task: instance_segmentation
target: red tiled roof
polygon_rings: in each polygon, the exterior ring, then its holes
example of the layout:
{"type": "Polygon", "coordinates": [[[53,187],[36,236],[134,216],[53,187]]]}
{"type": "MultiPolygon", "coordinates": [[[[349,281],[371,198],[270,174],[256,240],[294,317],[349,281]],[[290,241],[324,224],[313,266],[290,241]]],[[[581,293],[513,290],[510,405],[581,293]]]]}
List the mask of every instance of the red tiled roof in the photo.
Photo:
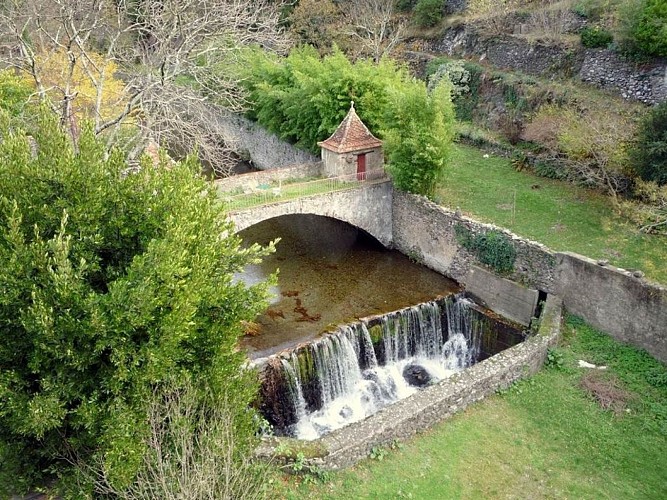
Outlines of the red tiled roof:
{"type": "Polygon", "coordinates": [[[349,152],[375,148],[381,146],[382,142],[371,133],[356,113],[353,102],[352,101],[350,109],[346,116],[334,133],[330,137],[324,141],[318,142],[319,146],[337,153],[345,153],[349,152]]]}

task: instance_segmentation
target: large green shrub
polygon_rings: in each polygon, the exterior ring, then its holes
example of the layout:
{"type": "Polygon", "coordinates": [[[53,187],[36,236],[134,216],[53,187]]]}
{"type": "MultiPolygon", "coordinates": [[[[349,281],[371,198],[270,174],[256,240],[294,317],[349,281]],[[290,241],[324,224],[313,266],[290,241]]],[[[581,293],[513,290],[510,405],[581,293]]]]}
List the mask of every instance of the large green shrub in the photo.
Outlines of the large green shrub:
{"type": "Polygon", "coordinates": [[[313,152],[319,152],[317,142],[326,139],[337,127],[348,111],[352,100],[360,117],[373,132],[380,130],[385,110],[389,102],[388,88],[401,88],[410,83],[411,79],[407,72],[388,59],[382,59],[377,65],[368,60],[359,60],[353,63],[337,48],[329,55],[322,57],[311,46],[294,49],[285,59],[270,55],[262,51],[249,51],[239,69],[251,103],[250,116],[268,129],[285,139],[313,152]]]}
{"type": "Polygon", "coordinates": [[[454,112],[451,100],[451,85],[447,79],[443,79],[430,93],[422,86],[415,86],[393,93],[386,122],[391,127],[383,131],[389,162],[389,170],[396,187],[401,190],[431,197],[444,175],[450,148],[454,133],[454,112]]]}
{"type": "Polygon", "coordinates": [[[640,124],[635,143],[631,153],[632,168],[644,181],[654,181],[661,185],[667,184],[667,101],[651,109],[640,124]]]}
{"type": "Polygon", "coordinates": [[[662,57],[667,56],[667,2],[663,0],[631,0],[626,5],[621,14],[625,39],[623,43],[625,51],[634,56],[653,56],[662,57]]]}
{"type": "Polygon", "coordinates": [[[143,459],[147,432],[146,401],[168,381],[171,387],[184,379],[205,385],[215,394],[228,394],[236,414],[236,444],[242,448],[250,445],[251,417],[246,405],[255,395],[256,383],[250,373],[240,370],[245,357],[236,350],[241,320],[251,320],[262,307],[266,285],[247,287],[232,276],[263,254],[261,248],[242,249],[211,187],[197,176],[194,162],[154,164],[145,157],[138,172],[129,172],[122,153],[105,154],[105,148],[85,126],[75,150],[53,115],[44,111],[31,139],[10,127],[4,114],[0,123],[0,496],[57,478],[60,486],[74,486],[72,461],[101,460],[111,481],[120,484],[130,481],[143,459]]]}
{"type": "Polygon", "coordinates": [[[419,0],[416,4],[413,11],[413,18],[418,27],[431,27],[437,25],[442,20],[443,14],[443,0],[419,0]]]}
{"type": "Polygon", "coordinates": [[[613,40],[613,34],[604,28],[597,25],[583,28],[581,32],[581,41],[584,46],[588,48],[596,48],[607,47],[613,40]]]}

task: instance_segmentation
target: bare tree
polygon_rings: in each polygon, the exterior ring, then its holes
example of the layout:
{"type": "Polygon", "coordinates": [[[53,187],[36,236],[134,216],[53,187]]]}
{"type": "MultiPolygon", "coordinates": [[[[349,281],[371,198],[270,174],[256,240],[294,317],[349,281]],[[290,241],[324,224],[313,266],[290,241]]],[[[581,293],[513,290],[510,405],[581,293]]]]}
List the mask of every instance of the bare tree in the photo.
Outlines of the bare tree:
{"type": "Polygon", "coordinates": [[[345,25],[342,33],[352,38],[360,48],[362,53],[369,54],[375,61],[379,61],[382,57],[391,53],[402,40],[405,32],[406,21],[398,17],[394,10],[394,0],[354,0],[346,2],[343,8],[345,25]]]}
{"type": "Polygon", "coordinates": [[[84,477],[93,483],[96,493],[121,499],[136,500],[149,499],[202,499],[260,499],[266,497],[266,474],[268,470],[266,463],[252,462],[252,453],[240,453],[236,427],[236,417],[232,406],[234,402],[208,394],[203,400],[192,385],[186,383],[185,387],[162,392],[156,391],[150,403],[148,413],[149,433],[145,442],[147,450],[133,483],[122,487],[115,485],[105,472],[103,463],[98,463],[93,466],[80,464],[84,477]]]}
{"type": "Polygon", "coordinates": [[[104,135],[110,144],[122,144],[131,156],[136,155],[150,136],[164,144],[186,151],[195,149],[218,170],[225,171],[228,164],[228,149],[214,117],[218,109],[240,111],[244,104],[243,94],[231,69],[240,48],[256,44],[268,50],[283,51],[288,45],[279,25],[279,2],[267,0],[50,0],[8,0],[0,6],[0,55],[6,64],[33,79],[38,97],[51,103],[76,141],[84,93],[88,99],[84,115],[93,121],[95,133],[104,135]],[[119,79],[123,88],[111,97],[109,91],[119,79]],[[54,64],[60,68],[54,81],[54,64]],[[108,100],[117,103],[109,109],[108,100]]]}
{"type": "Polygon", "coordinates": [[[564,109],[563,113],[564,125],[558,133],[559,148],[568,156],[570,167],[576,177],[587,184],[603,190],[609,195],[615,208],[619,208],[619,196],[628,186],[628,179],[624,172],[627,159],[627,146],[632,137],[634,126],[628,118],[620,115],[614,116],[599,110],[590,110],[583,113],[573,109],[564,109]]]}

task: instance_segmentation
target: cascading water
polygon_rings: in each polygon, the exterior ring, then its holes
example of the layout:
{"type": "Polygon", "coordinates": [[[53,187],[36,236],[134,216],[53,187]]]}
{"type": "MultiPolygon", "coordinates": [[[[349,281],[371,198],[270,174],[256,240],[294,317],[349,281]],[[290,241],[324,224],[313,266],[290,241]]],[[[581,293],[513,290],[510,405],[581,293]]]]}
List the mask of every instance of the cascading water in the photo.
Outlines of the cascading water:
{"type": "Polygon", "coordinates": [[[365,322],[343,326],[338,332],[294,351],[280,362],[285,388],[282,393],[284,432],[300,439],[314,439],[330,431],[363,419],[384,407],[415,392],[419,387],[431,384],[473,364],[478,356],[484,316],[471,307],[471,302],[459,295],[444,300],[428,302],[365,322]]]}

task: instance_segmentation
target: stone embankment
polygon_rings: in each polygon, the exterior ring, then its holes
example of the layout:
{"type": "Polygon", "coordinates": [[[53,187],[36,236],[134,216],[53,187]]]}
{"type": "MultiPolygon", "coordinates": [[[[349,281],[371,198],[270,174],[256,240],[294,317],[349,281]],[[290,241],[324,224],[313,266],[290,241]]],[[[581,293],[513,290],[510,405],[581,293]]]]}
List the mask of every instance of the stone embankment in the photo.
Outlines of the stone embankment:
{"type": "MultiPolygon", "coordinates": [[[[491,65],[501,70],[521,72],[530,75],[545,77],[575,78],[580,81],[611,91],[626,99],[653,105],[667,100],[667,60],[655,59],[649,62],[640,64],[623,59],[618,53],[610,49],[587,49],[582,46],[570,46],[534,40],[522,35],[503,35],[495,37],[484,37],[474,25],[459,25],[447,29],[441,37],[427,41],[413,40],[410,46],[413,51],[412,59],[418,59],[426,54],[469,59],[491,65]]],[[[519,23],[516,31],[522,32],[519,23]]]]}
{"type": "Polygon", "coordinates": [[[617,53],[607,49],[590,49],[585,52],[585,57],[581,69],[578,74],[580,80],[598,87],[617,91],[624,99],[641,101],[647,104],[655,104],[667,100],[667,64],[663,61],[655,61],[641,66],[624,61],[617,53]]]}
{"type": "Polygon", "coordinates": [[[242,116],[234,114],[217,115],[218,124],[225,132],[224,136],[230,143],[235,152],[243,159],[247,160],[256,168],[260,170],[267,170],[278,169],[288,166],[317,163],[319,158],[284,141],[258,124],[242,116]]]}

